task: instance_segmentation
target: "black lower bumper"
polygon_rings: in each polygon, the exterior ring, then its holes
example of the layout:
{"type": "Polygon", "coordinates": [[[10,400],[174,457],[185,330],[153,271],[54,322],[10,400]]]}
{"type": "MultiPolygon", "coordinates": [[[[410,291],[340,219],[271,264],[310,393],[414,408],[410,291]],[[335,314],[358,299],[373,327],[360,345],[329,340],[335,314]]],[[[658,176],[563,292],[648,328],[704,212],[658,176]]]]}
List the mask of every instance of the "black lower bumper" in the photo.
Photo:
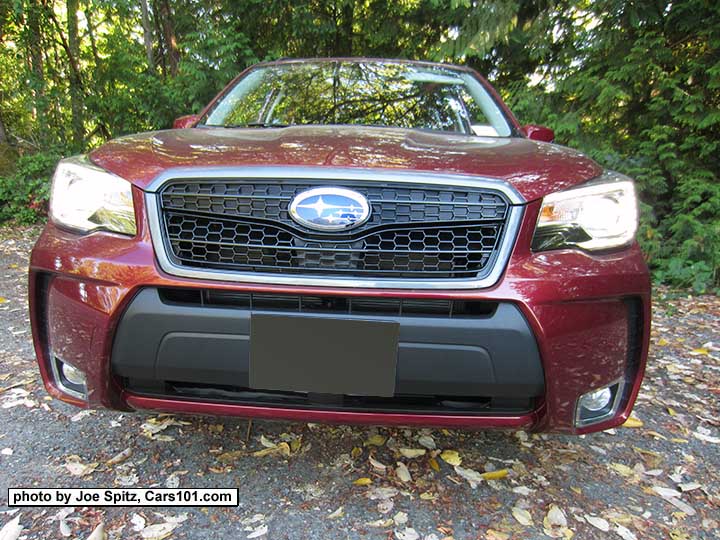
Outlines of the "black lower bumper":
{"type": "MultiPolygon", "coordinates": [[[[128,306],[117,329],[112,354],[112,370],[134,392],[158,395],[184,396],[211,400],[315,407],[319,404],[334,408],[452,410],[461,412],[530,410],[544,393],[544,375],[535,338],[522,313],[511,303],[466,302],[456,306],[450,301],[406,302],[396,299],[348,299],[332,297],[291,297],[279,295],[247,295],[217,291],[197,291],[146,288],[140,291],[128,306]],[[392,321],[400,325],[394,396],[389,398],[317,395],[250,388],[251,319],[253,315],[279,313],[308,317],[392,321]]],[[[300,362],[312,350],[296,350],[296,361],[300,362]]]]}

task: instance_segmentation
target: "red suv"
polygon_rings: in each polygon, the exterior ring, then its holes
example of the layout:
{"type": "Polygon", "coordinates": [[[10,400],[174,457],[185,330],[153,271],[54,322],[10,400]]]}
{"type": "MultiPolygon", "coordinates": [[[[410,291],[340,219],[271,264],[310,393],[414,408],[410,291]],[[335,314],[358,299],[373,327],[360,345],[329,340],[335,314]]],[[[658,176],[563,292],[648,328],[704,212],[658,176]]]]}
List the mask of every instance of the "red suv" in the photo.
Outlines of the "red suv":
{"type": "Polygon", "coordinates": [[[54,176],[48,224],[33,250],[30,271],[30,297],[35,348],[45,385],[53,396],[76,405],[331,422],[524,429],[582,433],[614,427],[626,420],[639,389],[647,355],[650,314],[650,286],[647,267],[635,239],[637,202],[632,180],[603,168],[581,153],[552,144],[551,130],[520,125],[487,82],[470,69],[434,63],[363,59],[282,60],[256,65],[240,75],[199,115],[179,118],[174,129],[118,138],[86,155],[62,160],[54,176]]]}

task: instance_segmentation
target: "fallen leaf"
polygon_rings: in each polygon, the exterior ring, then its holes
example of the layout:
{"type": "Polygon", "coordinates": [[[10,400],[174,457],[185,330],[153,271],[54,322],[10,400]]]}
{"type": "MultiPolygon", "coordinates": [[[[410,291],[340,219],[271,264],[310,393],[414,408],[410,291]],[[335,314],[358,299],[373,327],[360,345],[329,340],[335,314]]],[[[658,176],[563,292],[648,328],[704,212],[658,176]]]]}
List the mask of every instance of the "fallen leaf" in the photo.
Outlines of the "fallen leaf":
{"type": "Polygon", "coordinates": [[[567,537],[567,519],[564,512],[556,505],[552,504],[548,512],[543,521],[543,528],[546,535],[555,538],[567,537]]]}
{"type": "Polygon", "coordinates": [[[372,484],[372,480],[370,478],[366,477],[362,477],[357,479],[353,482],[354,485],[359,486],[367,486],[372,484]]]}
{"type": "Polygon", "coordinates": [[[289,457],[291,453],[289,445],[285,442],[282,442],[272,447],[267,447],[261,450],[255,452],[254,451],[252,455],[256,457],[263,457],[271,455],[279,454],[285,457],[289,457]]]}
{"type": "Polygon", "coordinates": [[[408,516],[406,512],[400,511],[396,513],[397,514],[393,517],[393,521],[396,526],[402,526],[408,523],[408,516]]]}
{"type": "Polygon", "coordinates": [[[453,468],[457,474],[468,481],[470,485],[471,489],[475,489],[484,479],[482,474],[472,469],[466,468],[457,465],[453,468]]]}
{"type": "Polygon", "coordinates": [[[362,449],[359,447],[353,447],[353,449],[351,451],[351,457],[354,459],[356,459],[362,455],[362,449]]]}
{"type": "Polygon", "coordinates": [[[617,463],[612,463],[608,466],[617,472],[621,475],[625,477],[630,477],[635,475],[635,471],[631,468],[623,464],[617,463]]]}
{"type": "Polygon", "coordinates": [[[397,451],[404,457],[409,459],[413,459],[422,456],[426,455],[426,449],[401,448],[397,451]]]}
{"type": "Polygon", "coordinates": [[[365,441],[365,445],[368,446],[382,446],[385,444],[386,438],[383,436],[379,434],[374,434],[365,441]]]}
{"type": "Polygon", "coordinates": [[[371,500],[383,500],[390,499],[394,497],[398,494],[398,489],[391,487],[374,487],[376,488],[371,488],[366,492],[366,496],[371,500]]]}
{"type": "Polygon", "coordinates": [[[419,444],[427,449],[432,450],[436,449],[436,445],[434,440],[432,436],[428,435],[421,435],[417,440],[419,444]]]}
{"type": "Polygon", "coordinates": [[[0,531],[0,540],[17,540],[24,527],[19,524],[20,519],[19,515],[4,525],[0,531]]]}
{"type": "Polygon", "coordinates": [[[275,448],[277,445],[273,442],[266,438],[265,435],[261,435],[260,440],[261,445],[267,448],[275,448]]]}
{"type": "Polygon", "coordinates": [[[622,525],[616,524],[614,531],[624,540],[637,540],[637,536],[631,531],[622,525]]]}
{"type": "Polygon", "coordinates": [[[395,531],[395,537],[399,540],[417,540],[421,537],[414,528],[410,528],[408,527],[401,531],[395,531]]]}
{"type": "Polygon", "coordinates": [[[630,428],[638,428],[644,426],[643,422],[639,419],[635,417],[630,416],[622,425],[621,427],[630,428]]]}
{"type": "Polygon", "coordinates": [[[93,473],[98,466],[97,462],[84,464],[79,456],[75,455],[71,455],[66,458],[66,463],[63,465],[69,473],[75,476],[87,476],[93,473]]]}
{"type": "Polygon", "coordinates": [[[256,523],[263,522],[265,521],[265,515],[261,513],[257,513],[247,518],[242,519],[240,523],[244,526],[247,526],[252,525],[256,523]]]}
{"type": "Polygon", "coordinates": [[[229,451],[218,455],[216,459],[222,463],[231,463],[237,460],[242,457],[246,453],[242,450],[236,450],[232,451],[229,451]]]}
{"type": "Polygon", "coordinates": [[[117,475],[114,480],[114,484],[124,487],[129,487],[135,485],[139,482],[139,476],[135,473],[128,473],[130,474],[117,475]]]}
{"type": "Polygon", "coordinates": [[[142,516],[136,513],[133,513],[131,520],[132,527],[135,532],[140,532],[145,528],[146,524],[146,519],[142,516]]]}
{"type": "Polygon", "coordinates": [[[428,491],[420,494],[420,499],[423,500],[430,501],[434,501],[438,499],[438,495],[432,492],[428,491]]]}
{"type": "Polygon", "coordinates": [[[176,473],[172,473],[166,478],[165,483],[165,487],[170,489],[174,489],[178,488],[180,483],[180,479],[178,475],[176,473]]]}
{"type": "Polygon", "coordinates": [[[457,451],[453,450],[443,450],[440,455],[441,459],[447,463],[452,466],[457,466],[462,463],[462,459],[459,455],[457,451]]]}
{"type": "Polygon", "coordinates": [[[120,463],[124,461],[130,457],[132,453],[132,448],[126,448],[126,449],[117,454],[105,462],[107,466],[113,466],[120,463]]]}
{"type": "Polygon", "coordinates": [[[87,540],[107,540],[107,535],[105,531],[103,523],[99,523],[89,536],[88,536],[87,540]]]}
{"type": "Polygon", "coordinates": [[[395,470],[397,477],[403,482],[407,483],[412,482],[412,478],[408,469],[406,465],[401,462],[397,462],[397,466],[395,470]]]}
{"type": "Polygon", "coordinates": [[[498,480],[506,477],[509,473],[508,469],[500,469],[495,471],[489,471],[481,474],[482,478],[486,480],[498,480]]]}
{"type": "Polygon", "coordinates": [[[430,458],[428,461],[428,462],[430,466],[435,472],[439,472],[440,471],[440,467],[438,461],[434,458],[430,458]]]}
{"type": "Polygon", "coordinates": [[[268,532],[268,525],[264,524],[258,527],[247,536],[246,538],[251,539],[258,538],[267,534],[268,532]]]}
{"type": "Polygon", "coordinates": [[[163,522],[165,523],[156,524],[145,527],[140,533],[141,538],[148,540],[162,540],[171,536],[174,530],[178,525],[175,523],[163,522]]]}
{"type": "Polygon", "coordinates": [[[394,502],[390,499],[386,499],[384,500],[380,500],[377,505],[377,509],[381,514],[385,514],[391,512],[394,507],[394,502]]]}
{"type": "Polygon", "coordinates": [[[70,418],[71,422],[77,422],[88,416],[95,413],[95,411],[90,409],[86,409],[77,413],[73,416],[70,418]]]}
{"type": "Polygon", "coordinates": [[[525,509],[517,507],[512,507],[512,513],[513,517],[521,524],[525,526],[533,526],[533,520],[531,514],[525,509]]]}
{"type": "Polygon", "coordinates": [[[715,444],[720,444],[720,437],[714,437],[709,434],[709,430],[704,430],[698,427],[698,431],[693,432],[693,436],[699,440],[710,443],[715,444]]]}
{"type": "Polygon", "coordinates": [[[606,520],[602,518],[594,516],[589,515],[585,515],[584,518],[589,524],[598,529],[604,532],[608,532],[610,529],[610,523],[606,520]]]}
{"type": "Polygon", "coordinates": [[[345,507],[341,506],[327,516],[327,519],[336,519],[340,518],[344,516],[344,508],[345,507]]]}
{"type": "Polygon", "coordinates": [[[385,472],[387,468],[388,467],[384,464],[378,461],[371,455],[368,459],[373,468],[377,469],[378,471],[385,472]]]}

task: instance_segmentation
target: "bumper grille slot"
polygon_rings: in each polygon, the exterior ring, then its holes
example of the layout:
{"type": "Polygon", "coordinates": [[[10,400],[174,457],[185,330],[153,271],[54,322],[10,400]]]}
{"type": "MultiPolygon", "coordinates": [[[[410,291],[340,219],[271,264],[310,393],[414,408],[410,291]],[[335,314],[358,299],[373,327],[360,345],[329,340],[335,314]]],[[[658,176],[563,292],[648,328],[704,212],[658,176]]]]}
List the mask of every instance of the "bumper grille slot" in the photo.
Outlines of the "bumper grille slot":
{"type": "Polygon", "coordinates": [[[169,304],[175,304],[214,307],[227,307],[250,310],[266,310],[299,313],[320,313],[358,315],[419,316],[452,318],[465,317],[491,317],[497,309],[497,303],[490,301],[480,301],[370,297],[355,297],[296,295],[241,292],[213,289],[185,289],[163,288],[158,290],[162,301],[169,304]]]}
{"type": "Polygon", "coordinates": [[[482,278],[491,271],[502,241],[510,205],[503,195],[488,189],[460,187],[374,185],[337,182],[366,195],[372,209],[371,218],[359,228],[346,232],[324,233],[306,229],[289,218],[288,209],[294,195],[319,184],[263,180],[239,182],[189,180],[170,182],[160,194],[163,235],[170,256],[176,265],[193,268],[250,272],[423,279],[482,278]]]}

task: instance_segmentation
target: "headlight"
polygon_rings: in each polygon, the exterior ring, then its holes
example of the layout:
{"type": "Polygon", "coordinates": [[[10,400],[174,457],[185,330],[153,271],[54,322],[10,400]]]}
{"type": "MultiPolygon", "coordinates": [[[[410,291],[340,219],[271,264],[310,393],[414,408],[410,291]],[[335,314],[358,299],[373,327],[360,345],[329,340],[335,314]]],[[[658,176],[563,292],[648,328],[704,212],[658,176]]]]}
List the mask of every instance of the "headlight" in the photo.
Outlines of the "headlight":
{"type": "Polygon", "coordinates": [[[631,242],[637,229],[638,215],[637,201],[633,182],[628,178],[617,173],[607,172],[598,179],[581,187],[551,194],[544,198],[532,244],[533,250],[538,251],[568,247],[575,247],[587,250],[605,250],[624,246],[631,242]]]}
{"type": "Polygon", "coordinates": [[[130,183],[93,165],[84,157],[73,157],[61,161],[54,174],[50,205],[50,217],[60,225],[84,232],[99,230],[106,230],[131,235],[136,235],[136,223],[130,183]]]}

